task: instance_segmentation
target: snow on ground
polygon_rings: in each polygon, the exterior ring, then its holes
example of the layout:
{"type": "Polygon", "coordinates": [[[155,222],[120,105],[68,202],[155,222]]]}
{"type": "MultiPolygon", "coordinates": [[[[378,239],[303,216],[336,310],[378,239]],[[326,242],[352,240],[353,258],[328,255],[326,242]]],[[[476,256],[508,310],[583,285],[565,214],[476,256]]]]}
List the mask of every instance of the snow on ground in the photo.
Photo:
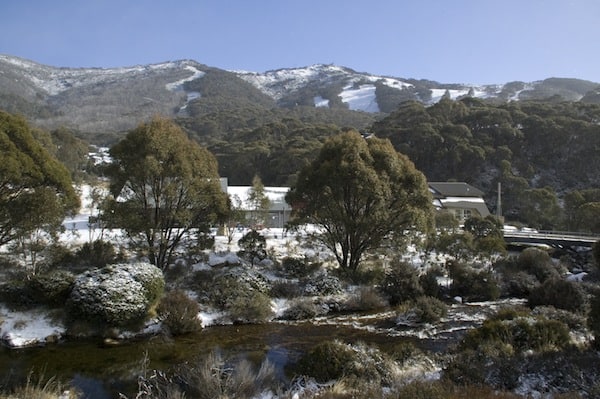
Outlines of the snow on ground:
{"type": "Polygon", "coordinates": [[[186,83],[202,77],[205,75],[205,72],[199,70],[192,65],[188,65],[184,68],[192,73],[192,75],[188,77],[165,85],[165,88],[170,91],[175,91],[175,92],[184,90],[184,84],[186,83]]]}
{"type": "Polygon", "coordinates": [[[50,316],[44,310],[29,310],[25,312],[10,310],[3,305],[0,305],[0,334],[5,344],[11,347],[25,347],[35,345],[42,344],[48,341],[56,341],[62,337],[65,332],[65,328],[58,323],[52,320],[50,316]]]}
{"type": "Polygon", "coordinates": [[[353,88],[353,86],[346,86],[340,95],[343,102],[348,104],[350,110],[356,110],[375,113],[379,112],[379,108],[375,94],[376,89],[375,85],[370,84],[368,85],[360,85],[359,88],[353,88]]]}
{"type": "Polygon", "coordinates": [[[326,108],[329,107],[329,102],[331,101],[320,96],[316,96],[315,98],[314,96],[314,104],[316,108],[322,107],[326,108]]]}

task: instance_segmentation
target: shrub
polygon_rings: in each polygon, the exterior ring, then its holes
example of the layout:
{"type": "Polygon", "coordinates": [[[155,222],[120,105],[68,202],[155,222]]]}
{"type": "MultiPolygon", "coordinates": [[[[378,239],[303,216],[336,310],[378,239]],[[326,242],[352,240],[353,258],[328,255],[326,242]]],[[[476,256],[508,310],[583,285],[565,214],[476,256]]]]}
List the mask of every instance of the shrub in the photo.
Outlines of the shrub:
{"type": "Polygon", "coordinates": [[[489,319],[484,322],[482,326],[468,332],[461,343],[463,349],[479,350],[483,352],[487,349],[487,354],[496,356],[500,353],[508,354],[525,352],[529,350],[538,351],[549,351],[567,348],[571,343],[568,327],[560,321],[541,318],[530,318],[519,317],[509,320],[489,319]]]}
{"type": "Polygon", "coordinates": [[[596,347],[600,347],[600,295],[596,294],[590,302],[590,309],[588,317],[588,325],[595,338],[594,343],[596,347]]]}
{"type": "Polygon", "coordinates": [[[386,274],[380,288],[383,293],[388,300],[390,305],[394,306],[411,299],[419,297],[423,295],[423,290],[420,284],[417,270],[411,265],[402,261],[395,261],[390,265],[390,269],[386,274]]]}
{"type": "Polygon", "coordinates": [[[397,317],[412,324],[413,323],[433,323],[438,322],[441,318],[447,314],[447,308],[446,304],[435,298],[422,296],[414,300],[407,302],[403,305],[402,305],[398,311],[397,317]]]}
{"type": "MultiPolygon", "coordinates": [[[[181,365],[171,378],[146,378],[147,383],[153,392],[164,392],[170,390],[178,393],[177,399],[185,397],[200,399],[229,398],[248,398],[255,397],[265,391],[277,391],[277,377],[275,368],[272,363],[266,360],[257,368],[246,359],[237,360],[227,359],[215,352],[211,353],[192,362],[181,365]],[[161,382],[161,386],[156,386],[157,382],[161,382]]],[[[153,399],[162,396],[147,396],[153,399]]],[[[135,397],[147,398],[139,395],[135,397]]]]}
{"type": "Polygon", "coordinates": [[[419,281],[423,291],[424,295],[432,297],[440,297],[441,293],[441,288],[438,282],[438,278],[444,275],[442,269],[438,267],[430,267],[426,273],[420,276],[419,281]]]}
{"type": "Polygon", "coordinates": [[[291,257],[286,257],[282,259],[281,266],[284,272],[287,276],[300,278],[309,276],[320,268],[321,264],[317,262],[309,262],[305,260],[297,258],[291,257]]]}
{"type": "Polygon", "coordinates": [[[295,298],[301,296],[303,292],[303,288],[296,282],[285,280],[281,280],[273,283],[270,293],[271,297],[278,298],[289,298],[287,299],[295,298]]]}
{"type": "Polygon", "coordinates": [[[264,236],[263,236],[255,230],[251,230],[251,231],[245,234],[238,242],[238,244],[241,249],[239,253],[240,256],[243,256],[250,260],[252,265],[254,265],[255,259],[263,260],[267,257],[266,246],[266,240],[264,236]]]}
{"type": "Polygon", "coordinates": [[[265,295],[270,292],[271,288],[268,281],[260,275],[243,272],[238,273],[239,269],[223,274],[202,274],[206,279],[203,288],[206,292],[197,292],[200,296],[205,295],[208,297],[210,304],[222,310],[227,310],[232,302],[239,298],[249,298],[254,291],[261,293],[265,295]]]}
{"type": "Polygon", "coordinates": [[[109,326],[124,326],[142,320],[150,309],[155,305],[162,294],[164,287],[164,278],[161,270],[154,266],[146,263],[139,263],[135,264],[124,264],[110,265],[104,268],[86,272],[78,276],[75,281],[68,300],[70,312],[73,317],[107,324],[109,326]]]}
{"type": "Polygon", "coordinates": [[[304,286],[304,294],[311,296],[319,296],[340,294],[343,290],[342,284],[339,278],[327,274],[323,274],[312,278],[303,280],[304,286]]]}
{"type": "Polygon", "coordinates": [[[109,242],[101,240],[97,240],[90,243],[86,242],[82,246],[75,254],[75,264],[78,266],[100,268],[112,263],[118,262],[117,254],[113,244],[109,242]]]}
{"type": "Polygon", "coordinates": [[[322,383],[343,378],[353,377],[372,382],[390,382],[390,372],[393,362],[389,357],[378,350],[361,344],[354,346],[347,345],[339,341],[325,341],[317,345],[301,357],[297,365],[297,370],[299,374],[307,375],[322,383]]]}
{"type": "Polygon", "coordinates": [[[257,291],[251,291],[243,295],[241,295],[235,298],[227,307],[227,309],[232,319],[236,323],[261,323],[269,320],[274,315],[270,298],[266,295],[257,291]]]}
{"type": "Polygon", "coordinates": [[[479,301],[494,300],[498,298],[500,293],[496,278],[491,271],[487,270],[478,271],[458,262],[452,262],[449,266],[449,275],[452,280],[451,289],[451,295],[456,296],[460,296],[464,298],[468,301],[479,301]]]}
{"type": "Polygon", "coordinates": [[[552,320],[556,320],[566,324],[571,331],[585,331],[587,324],[585,315],[581,313],[576,313],[562,309],[558,309],[552,306],[536,306],[531,312],[532,315],[536,317],[541,317],[552,320]]]}
{"type": "Polygon", "coordinates": [[[517,298],[528,298],[532,291],[540,285],[539,280],[534,276],[523,271],[519,271],[517,272],[506,272],[502,274],[502,279],[503,291],[506,296],[517,298]]]}
{"type": "Polygon", "coordinates": [[[12,280],[4,284],[0,288],[0,299],[7,304],[16,308],[28,308],[40,305],[63,306],[68,297],[74,281],[75,277],[72,273],[62,270],[55,270],[31,276],[27,279],[12,280]]]}
{"type": "Polygon", "coordinates": [[[574,312],[584,312],[587,305],[587,298],[584,290],[579,283],[558,279],[547,279],[544,283],[533,290],[530,294],[528,300],[529,306],[533,308],[540,305],[549,306],[574,312]]]}
{"type": "Polygon", "coordinates": [[[346,302],[345,305],[346,310],[353,311],[369,311],[382,309],[387,306],[387,301],[381,295],[378,290],[373,287],[368,287],[362,286],[354,293],[350,297],[346,302]]]}
{"type": "Polygon", "coordinates": [[[540,283],[552,278],[558,278],[560,275],[556,266],[554,265],[550,256],[547,252],[537,248],[527,248],[521,252],[517,260],[517,265],[518,270],[521,270],[536,277],[540,283]]]}
{"type": "Polygon", "coordinates": [[[158,317],[171,334],[175,336],[197,331],[202,330],[202,322],[198,315],[200,311],[200,307],[198,303],[192,299],[184,292],[179,290],[175,290],[167,293],[161,300],[157,308],[158,317]]]}
{"type": "Polygon", "coordinates": [[[310,319],[315,317],[323,313],[323,311],[321,307],[313,302],[313,300],[309,298],[300,298],[294,301],[284,312],[281,319],[288,320],[301,320],[310,319]]]}

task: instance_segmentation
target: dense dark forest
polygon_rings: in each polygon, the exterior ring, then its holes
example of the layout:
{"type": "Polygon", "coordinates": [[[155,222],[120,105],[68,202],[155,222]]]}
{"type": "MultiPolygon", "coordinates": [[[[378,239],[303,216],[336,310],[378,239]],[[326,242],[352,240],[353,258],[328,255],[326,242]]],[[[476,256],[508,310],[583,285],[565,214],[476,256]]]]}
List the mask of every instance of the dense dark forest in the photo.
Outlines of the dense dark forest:
{"type": "Polygon", "coordinates": [[[221,175],[228,177],[231,184],[248,185],[254,175],[259,175],[266,185],[290,185],[301,167],[312,160],[324,139],[343,130],[352,128],[390,140],[398,151],[407,155],[430,181],[464,181],[484,190],[489,208],[495,210],[498,182],[502,188],[503,212],[507,220],[545,229],[571,229],[598,230],[586,216],[600,199],[600,105],[558,101],[525,101],[500,104],[468,97],[457,101],[445,99],[430,107],[413,101],[403,103],[391,115],[376,121],[371,114],[349,126],[324,122],[341,111],[301,108],[284,111],[259,112],[250,108],[210,113],[178,120],[189,134],[217,156],[221,175]],[[584,215],[581,207],[586,204],[584,215]]]}
{"type": "MultiPolygon", "coordinates": [[[[210,150],[219,161],[219,173],[233,185],[249,185],[254,176],[259,176],[266,186],[291,186],[302,167],[314,159],[325,139],[344,130],[355,129],[367,136],[371,134],[391,141],[396,150],[408,156],[429,181],[464,181],[480,188],[491,211],[496,209],[498,182],[502,190],[502,210],[507,222],[523,224],[540,229],[600,231],[600,110],[600,104],[561,101],[556,99],[500,103],[466,97],[459,100],[443,99],[430,107],[414,101],[404,102],[389,115],[364,113],[342,109],[332,109],[303,106],[267,109],[261,102],[210,110],[201,107],[189,109],[189,114],[176,120],[192,138],[210,150]]],[[[90,137],[61,127],[48,134],[36,129],[37,136],[58,159],[67,165],[76,179],[85,163],[85,140],[90,137]]],[[[116,143],[122,135],[116,133],[102,136],[108,146],[116,143]]]]}

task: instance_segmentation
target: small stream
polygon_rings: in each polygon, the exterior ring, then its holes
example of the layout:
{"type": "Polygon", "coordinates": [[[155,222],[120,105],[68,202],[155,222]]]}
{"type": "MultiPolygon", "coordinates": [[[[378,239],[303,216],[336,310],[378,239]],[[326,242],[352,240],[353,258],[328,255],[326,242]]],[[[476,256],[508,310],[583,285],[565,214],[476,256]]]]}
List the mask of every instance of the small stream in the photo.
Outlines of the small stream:
{"type": "Polygon", "coordinates": [[[379,346],[383,350],[390,349],[402,342],[410,342],[427,351],[441,352],[460,339],[465,330],[480,324],[487,316],[502,304],[497,302],[466,305],[453,305],[449,310],[448,317],[435,326],[404,326],[395,324],[394,312],[358,315],[354,314],[318,318],[309,322],[277,322],[259,325],[243,325],[211,326],[197,333],[171,339],[163,336],[131,341],[114,346],[106,346],[99,340],[84,340],[70,341],[38,348],[20,349],[0,348],[0,384],[23,383],[28,373],[43,374],[45,378],[53,377],[75,386],[89,399],[105,399],[118,397],[121,392],[132,399],[137,388],[137,376],[142,374],[147,360],[147,368],[168,371],[174,366],[191,361],[214,350],[220,351],[226,357],[244,357],[257,364],[267,359],[276,367],[282,381],[290,381],[289,367],[295,363],[304,352],[320,342],[335,339],[349,343],[363,342],[379,346]]]}

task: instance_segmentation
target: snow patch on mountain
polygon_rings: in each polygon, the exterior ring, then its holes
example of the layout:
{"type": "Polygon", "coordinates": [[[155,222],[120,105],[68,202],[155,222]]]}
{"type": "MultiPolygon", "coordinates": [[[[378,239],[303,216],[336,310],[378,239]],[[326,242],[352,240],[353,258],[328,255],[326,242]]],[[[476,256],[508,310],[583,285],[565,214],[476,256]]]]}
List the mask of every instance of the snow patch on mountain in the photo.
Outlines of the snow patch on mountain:
{"type": "Polygon", "coordinates": [[[357,89],[352,86],[346,86],[340,95],[343,102],[348,104],[350,110],[358,110],[360,111],[376,113],[380,111],[375,94],[376,87],[373,85],[360,85],[357,89]]]}
{"type": "Polygon", "coordinates": [[[313,101],[314,101],[315,108],[316,107],[325,107],[325,108],[329,107],[329,101],[331,101],[320,96],[315,96],[313,101]]]}
{"type": "Polygon", "coordinates": [[[488,98],[493,96],[493,94],[481,87],[472,86],[468,86],[461,89],[430,89],[431,93],[431,97],[430,104],[437,103],[447,92],[450,97],[453,100],[459,99],[461,97],[467,96],[475,98],[488,98]]]}
{"type": "Polygon", "coordinates": [[[25,79],[31,82],[35,87],[51,96],[57,95],[72,88],[96,85],[124,78],[128,75],[132,77],[155,71],[185,69],[194,73],[190,77],[167,85],[167,90],[176,90],[187,81],[200,77],[204,74],[192,65],[194,62],[185,60],[181,61],[170,61],[162,63],[111,68],[60,68],[43,65],[24,59],[0,54],[0,62],[11,64],[20,70],[25,79]]]}
{"type": "MultiPolygon", "coordinates": [[[[350,86],[359,84],[380,82],[388,86],[399,89],[413,86],[413,85],[398,79],[355,72],[347,68],[331,65],[318,64],[302,68],[296,68],[282,69],[261,73],[242,71],[235,72],[239,77],[255,86],[263,92],[276,100],[279,100],[291,92],[296,91],[316,81],[320,82],[320,86],[326,86],[340,81],[344,86],[350,86]]],[[[322,97],[315,97],[315,106],[328,106],[322,97]]]]}
{"type": "Polygon", "coordinates": [[[184,91],[184,84],[186,83],[202,77],[205,75],[205,72],[199,70],[195,67],[190,65],[186,65],[184,69],[192,72],[191,76],[187,78],[179,80],[175,82],[169,83],[165,85],[166,89],[172,91],[184,91]]]}

